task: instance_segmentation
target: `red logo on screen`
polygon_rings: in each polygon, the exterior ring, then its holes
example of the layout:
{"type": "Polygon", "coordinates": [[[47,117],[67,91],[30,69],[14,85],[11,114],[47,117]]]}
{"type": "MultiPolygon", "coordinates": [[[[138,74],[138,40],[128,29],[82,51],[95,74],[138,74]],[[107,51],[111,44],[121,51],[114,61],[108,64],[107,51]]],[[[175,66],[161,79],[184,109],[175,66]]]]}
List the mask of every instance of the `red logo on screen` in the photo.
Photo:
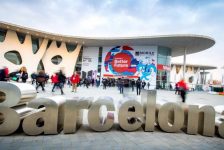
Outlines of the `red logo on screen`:
{"type": "Polygon", "coordinates": [[[111,63],[112,67],[113,67],[114,71],[121,73],[122,72],[128,71],[130,67],[131,61],[131,57],[127,54],[123,53],[119,53],[115,55],[111,63]]]}

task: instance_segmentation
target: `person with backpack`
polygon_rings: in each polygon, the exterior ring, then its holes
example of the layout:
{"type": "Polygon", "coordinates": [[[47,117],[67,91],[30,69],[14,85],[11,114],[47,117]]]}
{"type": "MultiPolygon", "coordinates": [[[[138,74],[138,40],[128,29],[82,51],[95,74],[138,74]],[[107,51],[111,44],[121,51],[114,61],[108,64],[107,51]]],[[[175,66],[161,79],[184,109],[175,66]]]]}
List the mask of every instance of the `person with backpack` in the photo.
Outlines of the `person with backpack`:
{"type": "Polygon", "coordinates": [[[31,75],[31,79],[32,81],[31,82],[33,86],[34,82],[36,82],[37,74],[36,73],[32,73],[31,75]]]}
{"type": "Polygon", "coordinates": [[[141,81],[139,76],[136,82],[136,87],[137,95],[140,95],[141,91],[141,81]]]}

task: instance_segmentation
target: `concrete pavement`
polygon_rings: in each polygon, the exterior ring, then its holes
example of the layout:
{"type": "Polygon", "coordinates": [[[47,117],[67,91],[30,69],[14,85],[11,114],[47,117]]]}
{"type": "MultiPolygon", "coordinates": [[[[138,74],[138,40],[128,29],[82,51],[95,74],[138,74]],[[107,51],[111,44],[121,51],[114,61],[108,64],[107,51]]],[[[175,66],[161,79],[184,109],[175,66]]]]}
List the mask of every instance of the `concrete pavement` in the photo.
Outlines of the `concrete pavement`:
{"type": "MultiPolygon", "coordinates": [[[[9,136],[4,136],[0,137],[0,150],[15,149],[21,150],[24,149],[36,149],[40,150],[47,149],[47,150],[52,149],[97,149],[95,150],[104,149],[112,149],[116,150],[125,149],[171,149],[190,149],[220,149],[220,150],[224,149],[224,139],[217,137],[207,137],[199,135],[189,135],[183,132],[179,133],[167,133],[163,132],[156,128],[155,132],[144,132],[143,129],[133,132],[128,132],[122,131],[117,123],[117,118],[115,118],[115,122],[116,122],[111,130],[107,132],[95,132],[91,130],[88,126],[87,115],[87,111],[85,111],[84,116],[84,125],[74,134],[63,134],[63,132],[57,135],[51,135],[29,136],[26,135],[21,131],[9,136]]],[[[78,88],[78,92],[76,93],[71,92],[71,88],[66,86],[64,90],[65,93],[65,97],[86,96],[90,97],[94,97],[94,101],[98,96],[111,96],[114,100],[115,105],[118,105],[120,100],[125,96],[134,96],[139,102],[141,97],[136,95],[136,93],[131,91],[131,89],[125,89],[123,95],[118,92],[117,88],[109,88],[105,90],[101,88],[90,87],[89,89],[82,87],[78,88]]],[[[187,96],[187,104],[208,104],[213,106],[220,105],[224,105],[224,96],[215,95],[211,95],[203,92],[190,92],[187,96]]],[[[181,101],[179,96],[174,94],[174,91],[169,91],[157,90],[157,101],[170,102],[179,102],[181,101]]],[[[37,97],[43,97],[55,95],[60,95],[60,90],[56,90],[55,94],[51,92],[52,85],[46,85],[46,92],[42,92],[40,88],[39,90],[40,92],[37,97]]]]}

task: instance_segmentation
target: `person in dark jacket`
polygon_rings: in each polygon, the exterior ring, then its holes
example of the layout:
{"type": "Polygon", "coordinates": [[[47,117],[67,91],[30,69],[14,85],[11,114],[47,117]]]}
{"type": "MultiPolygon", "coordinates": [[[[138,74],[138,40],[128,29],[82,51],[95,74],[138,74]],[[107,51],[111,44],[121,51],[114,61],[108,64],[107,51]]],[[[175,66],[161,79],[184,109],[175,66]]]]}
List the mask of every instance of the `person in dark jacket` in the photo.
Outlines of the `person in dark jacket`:
{"type": "Polygon", "coordinates": [[[36,73],[32,73],[31,76],[31,78],[32,82],[31,80],[32,84],[34,84],[34,81],[36,83],[37,74],[36,73]]]}
{"type": "Polygon", "coordinates": [[[66,81],[66,77],[62,71],[60,70],[58,74],[59,87],[61,91],[61,95],[65,94],[64,93],[63,90],[64,85],[66,81]]]}
{"type": "Polygon", "coordinates": [[[41,85],[42,91],[45,91],[44,86],[46,80],[46,76],[44,71],[41,70],[37,76],[36,81],[37,85],[36,86],[37,93],[38,93],[38,89],[41,85]]]}
{"type": "Polygon", "coordinates": [[[103,89],[106,89],[107,85],[107,81],[108,82],[106,78],[103,78],[102,82],[103,84],[103,89]]]}
{"type": "Polygon", "coordinates": [[[186,99],[186,93],[188,89],[189,91],[189,89],[184,79],[181,80],[177,83],[179,88],[181,99],[182,97],[182,102],[185,103],[186,99]]]}
{"type": "Polygon", "coordinates": [[[123,77],[118,79],[118,84],[120,92],[120,94],[123,94],[124,86],[124,78],[123,77]]]}
{"type": "Polygon", "coordinates": [[[7,67],[4,67],[4,68],[0,70],[0,81],[8,81],[9,79],[9,71],[7,67]]]}
{"type": "Polygon", "coordinates": [[[22,67],[20,71],[21,75],[22,82],[25,83],[26,83],[27,78],[28,80],[28,75],[26,67],[22,67]]]}
{"type": "Polygon", "coordinates": [[[143,79],[142,85],[142,89],[144,89],[146,85],[146,83],[143,79]]]}
{"type": "Polygon", "coordinates": [[[136,87],[137,95],[140,95],[141,91],[141,82],[140,77],[139,77],[136,82],[136,87]]]}
{"type": "Polygon", "coordinates": [[[150,82],[148,82],[147,84],[148,90],[150,86],[150,82]]]}
{"type": "Polygon", "coordinates": [[[131,81],[132,93],[134,91],[135,81],[133,78],[131,81]]]}

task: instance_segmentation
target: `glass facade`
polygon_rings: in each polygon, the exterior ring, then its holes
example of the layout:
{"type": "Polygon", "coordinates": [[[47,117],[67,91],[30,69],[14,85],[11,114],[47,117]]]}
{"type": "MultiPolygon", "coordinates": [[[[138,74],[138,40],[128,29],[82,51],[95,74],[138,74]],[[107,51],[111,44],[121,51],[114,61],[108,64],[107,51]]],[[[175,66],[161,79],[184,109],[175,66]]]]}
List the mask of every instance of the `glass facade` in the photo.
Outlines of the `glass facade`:
{"type": "Polygon", "coordinates": [[[170,84],[170,76],[171,60],[171,49],[166,47],[158,46],[158,50],[157,63],[157,79],[156,88],[159,89],[168,89],[170,84]]]}
{"type": "Polygon", "coordinates": [[[72,52],[76,49],[77,45],[68,43],[66,43],[66,47],[68,52],[72,52]]]}
{"type": "Polygon", "coordinates": [[[25,40],[25,36],[27,36],[25,34],[16,32],[19,40],[21,44],[23,44],[25,40]]]}
{"type": "Polygon", "coordinates": [[[42,60],[41,59],[38,65],[37,69],[38,73],[41,69],[42,70],[44,71],[45,70],[44,67],[42,60]]]}
{"type": "Polygon", "coordinates": [[[82,46],[79,53],[75,67],[74,71],[81,71],[82,61],[83,50],[83,46],[82,46]]]}
{"type": "Polygon", "coordinates": [[[59,48],[60,47],[62,42],[56,41],[56,46],[59,48]]]}
{"type": "Polygon", "coordinates": [[[31,35],[32,41],[32,49],[34,54],[36,54],[39,49],[39,39],[35,37],[32,37],[31,35]]]}
{"type": "Polygon", "coordinates": [[[56,65],[60,64],[62,60],[62,57],[59,55],[55,55],[57,56],[54,56],[51,60],[52,63],[56,65]]]}
{"type": "Polygon", "coordinates": [[[19,53],[20,52],[18,52],[14,50],[10,51],[9,51],[4,54],[4,56],[7,60],[16,65],[18,65],[22,64],[22,59],[19,53]]]}
{"type": "Polygon", "coordinates": [[[47,50],[49,48],[52,42],[52,40],[48,40],[47,46],[47,50]]]}
{"type": "Polygon", "coordinates": [[[101,73],[101,69],[102,59],[102,54],[103,48],[101,47],[99,47],[99,51],[98,62],[98,73],[101,73]]]}
{"type": "Polygon", "coordinates": [[[1,29],[0,30],[0,42],[3,42],[5,39],[5,35],[6,37],[7,30],[1,29]]]}

